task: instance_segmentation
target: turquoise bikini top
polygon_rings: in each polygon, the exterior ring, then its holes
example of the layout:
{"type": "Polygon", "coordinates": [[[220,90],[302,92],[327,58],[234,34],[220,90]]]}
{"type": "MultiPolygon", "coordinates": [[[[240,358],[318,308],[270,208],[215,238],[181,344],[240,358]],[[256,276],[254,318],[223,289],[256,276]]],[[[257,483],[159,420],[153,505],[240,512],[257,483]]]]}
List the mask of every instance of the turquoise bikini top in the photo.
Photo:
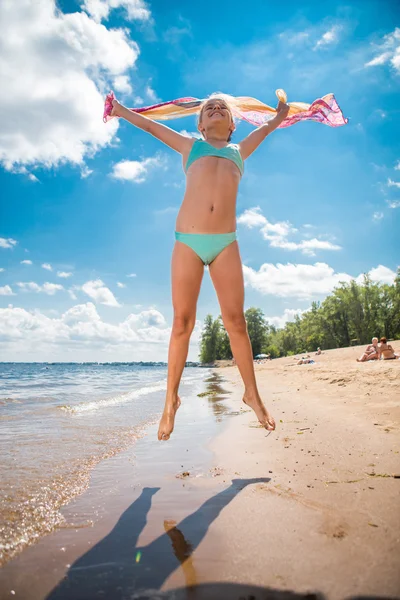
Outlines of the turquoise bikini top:
{"type": "Polygon", "coordinates": [[[185,172],[193,162],[204,156],[215,156],[228,159],[235,163],[242,176],[244,171],[244,162],[240,153],[239,146],[236,144],[230,144],[220,149],[216,148],[204,140],[196,139],[192,147],[186,163],[185,172]]]}

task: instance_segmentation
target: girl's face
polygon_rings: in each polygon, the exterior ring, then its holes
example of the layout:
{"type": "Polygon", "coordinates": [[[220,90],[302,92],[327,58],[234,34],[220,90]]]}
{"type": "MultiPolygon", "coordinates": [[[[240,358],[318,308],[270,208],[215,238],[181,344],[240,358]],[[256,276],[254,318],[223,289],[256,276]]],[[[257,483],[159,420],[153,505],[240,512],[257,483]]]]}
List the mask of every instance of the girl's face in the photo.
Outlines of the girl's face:
{"type": "Polygon", "coordinates": [[[199,131],[204,134],[207,129],[217,123],[220,130],[226,123],[227,137],[234,129],[234,124],[230,110],[226,102],[223,99],[213,98],[208,100],[203,107],[199,123],[199,131]]]}

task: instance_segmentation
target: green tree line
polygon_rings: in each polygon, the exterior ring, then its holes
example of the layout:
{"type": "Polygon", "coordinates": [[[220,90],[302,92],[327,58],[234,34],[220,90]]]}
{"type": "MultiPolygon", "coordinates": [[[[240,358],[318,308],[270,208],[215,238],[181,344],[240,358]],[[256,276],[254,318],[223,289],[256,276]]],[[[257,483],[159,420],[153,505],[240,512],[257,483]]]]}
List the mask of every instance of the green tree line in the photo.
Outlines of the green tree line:
{"type": "MultiPolygon", "coordinates": [[[[282,328],[277,328],[269,324],[260,308],[249,308],[245,313],[246,322],[254,356],[261,353],[270,354],[272,358],[304,352],[311,352],[319,348],[324,349],[345,347],[355,343],[363,344],[370,342],[372,337],[384,336],[390,339],[400,339],[400,267],[392,285],[372,282],[368,275],[364,275],[364,281],[359,285],[354,279],[349,283],[342,283],[322,302],[313,302],[310,309],[295,318],[294,322],[289,322],[282,328]]],[[[232,358],[228,334],[224,327],[221,314],[215,319],[210,315],[206,315],[200,342],[200,362],[205,363],[232,358]]]]}

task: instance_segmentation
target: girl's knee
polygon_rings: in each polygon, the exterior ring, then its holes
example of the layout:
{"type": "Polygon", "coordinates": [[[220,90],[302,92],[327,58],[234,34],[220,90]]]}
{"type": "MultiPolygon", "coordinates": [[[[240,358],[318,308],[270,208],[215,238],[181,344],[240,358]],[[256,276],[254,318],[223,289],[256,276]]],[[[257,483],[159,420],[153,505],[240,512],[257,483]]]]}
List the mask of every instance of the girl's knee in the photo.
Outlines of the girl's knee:
{"type": "Polygon", "coordinates": [[[183,336],[190,335],[194,329],[195,321],[195,316],[182,314],[174,314],[172,333],[177,336],[183,336]]]}
{"type": "Polygon", "coordinates": [[[247,333],[247,326],[244,314],[243,312],[239,313],[235,313],[229,314],[224,315],[223,320],[226,331],[230,334],[247,333]]]}

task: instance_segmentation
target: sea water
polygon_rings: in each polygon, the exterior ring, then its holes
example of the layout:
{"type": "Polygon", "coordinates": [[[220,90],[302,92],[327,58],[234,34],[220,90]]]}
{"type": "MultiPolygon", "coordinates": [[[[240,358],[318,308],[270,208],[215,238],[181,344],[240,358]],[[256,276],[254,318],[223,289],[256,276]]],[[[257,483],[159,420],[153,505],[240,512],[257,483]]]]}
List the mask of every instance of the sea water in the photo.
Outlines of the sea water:
{"type": "MultiPolygon", "coordinates": [[[[87,488],[93,466],[127,448],[146,432],[146,428],[160,418],[164,404],[168,370],[164,364],[110,363],[106,364],[92,363],[0,363],[0,446],[1,468],[0,511],[0,564],[37,538],[63,524],[61,507],[87,488]]],[[[180,394],[194,394],[210,371],[206,369],[191,367],[185,369],[180,388],[180,394]]]]}

